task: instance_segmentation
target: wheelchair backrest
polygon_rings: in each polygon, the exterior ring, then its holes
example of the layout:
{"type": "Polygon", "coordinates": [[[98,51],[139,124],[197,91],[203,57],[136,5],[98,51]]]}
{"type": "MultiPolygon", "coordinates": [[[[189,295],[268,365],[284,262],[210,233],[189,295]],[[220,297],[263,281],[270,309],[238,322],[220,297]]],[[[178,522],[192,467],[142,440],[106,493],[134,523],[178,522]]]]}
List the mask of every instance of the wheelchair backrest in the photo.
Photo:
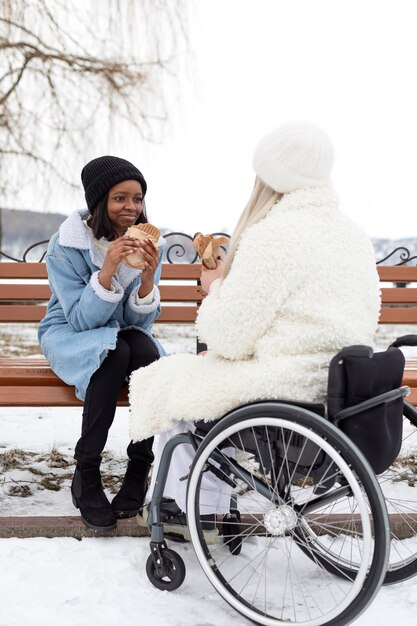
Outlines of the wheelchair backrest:
{"type": "MultiPolygon", "coordinates": [[[[333,358],[329,367],[328,390],[328,416],[331,421],[336,421],[338,412],[401,386],[405,362],[404,354],[397,348],[392,346],[383,352],[374,353],[369,346],[352,346],[344,349],[333,358]]],[[[398,398],[394,401],[384,403],[343,420],[338,425],[354,442],[365,455],[376,473],[381,473],[390,466],[397,456],[401,448],[403,415],[403,398],[398,398]]]]}

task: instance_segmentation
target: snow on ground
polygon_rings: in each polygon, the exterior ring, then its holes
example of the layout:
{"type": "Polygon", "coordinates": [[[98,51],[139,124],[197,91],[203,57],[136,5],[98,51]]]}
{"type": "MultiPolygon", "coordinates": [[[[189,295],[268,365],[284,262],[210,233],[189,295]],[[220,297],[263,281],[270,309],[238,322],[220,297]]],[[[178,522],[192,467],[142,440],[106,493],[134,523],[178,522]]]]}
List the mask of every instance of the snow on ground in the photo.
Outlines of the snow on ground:
{"type": "MultiPolygon", "coordinates": [[[[197,562],[191,545],[170,544],[183,557],[187,568],[187,576],[181,588],[171,593],[155,589],[146,577],[145,566],[149,551],[149,540],[145,538],[110,538],[77,539],[68,538],[0,539],[0,626],[23,626],[29,619],[32,626],[89,626],[96,621],[101,626],[113,626],[123,623],[180,626],[243,626],[249,623],[225,603],[211,586],[197,562]]],[[[3,450],[15,447],[40,453],[48,453],[54,448],[70,460],[78,433],[81,418],[80,409],[50,409],[2,409],[0,415],[1,431],[0,440],[3,450]]],[[[381,589],[373,603],[355,623],[359,626],[391,626],[395,622],[404,626],[415,624],[417,609],[417,579],[412,580],[381,589]]],[[[68,479],[60,491],[33,488],[33,495],[25,498],[6,496],[7,485],[0,486],[0,515],[73,515],[77,513],[71,504],[68,479]]],[[[120,474],[122,473],[124,450],[128,440],[127,409],[119,409],[109,437],[108,449],[120,463],[120,474]]],[[[48,471],[57,473],[61,470],[51,467],[48,471]]]]}
{"type": "MultiPolygon", "coordinates": [[[[183,586],[173,592],[161,591],[153,587],[146,577],[145,563],[149,553],[148,540],[140,538],[96,538],[79,540],[68,538],[53,539],[37,538],[33,539],[0,539],[1,626],[21,626],[29,622],[33,626],[90,626],[95,623],[105,626],[115,626],[121,624],[150,624],[154,626],[242,626],[250,624],[222,600],[206,579],[198,564],[191,545],[174,545],[186,563],[187,573],[183,586]]],[[[415,625],[417,610],[417,584],[412,580],[406,582],[381,589],[373,603],[355,622],[358,626],[391,626],[395,623],[402,626],[415,625]]]]}
{"type": "MultiPolygon", "coordinates": [[[[15,449],[48,457],[55,450],[63,459],[72,464],[74,447],[79,435],[81,423],[81,408],[0,408],[0,469],[1,467],[1,455],[15,449]]],[[[22,460],[23,470],[13,469],[3,472],[3,478],[0,482],[0,515],[72,515],[76,513],[70,498],[70,477],[64,479],[59,492],[42,487],[42,479],[46,477],[50,479],[72,473],[73,466],[55,467],[47,460],[42,463],[28,455],[22,460]],[[9,495],[11,488],[26,485],[33,494],[26,497],[22,497],[9,495]],[[29,468],[34,466],[43,474],[32,474],[29,468]]],[[[121,476],[124,472],[126,457],[125,451],[129,442],[128,425],[128,408],[118,408],[114,422],[110,431],[103,468],[107,474],[121,476]]]]}
{"type": "MultiPolygon", "coordinates": [[[[32,626],[88,626],[96,622],[102,626],[113,626],[124,623],[181,626],[241,626],[249,623],[225,603],[209,584],[198,564],[191,545],[172,545],[183,557],[187,567],[187,576],[181,588],[172,593],[156,590],[147,579],[145,565],[149,552],[149,540],[145,538],[123,538],[109,537],[78,540],[68,538],[0,539],[0,626],[21,626],[29,621],[32,626]]],[[[75,408],[0,409],[0,455],[16,448],[38,456],[28,456],[26,466],[34,465],[49,477],[72,473],[72,466],[65,466],[65,461],[71,463],[74,446],[80,429],[81,409],[75,408]],[[54,458],[62,461],[54,464],[54,458]],[[51,459],[51,450],[56,456],[51,459]]],[[[0,515],[76,515],[69,493],[69,479],[64,480],[59,492],[41,487],[39,476],[27,470],[10,469],[0,483],[0,515]],[[12,486],[21,480],[28,484],[32,494],[25,497],[8,495],[12,486]]],[[[373,603],[355,623],[359,626],[391,626],[395,623],[405,626],[415,625],[417,610],[417,579],[381,589],[373,603]]],[[[108,454],[104,464],[109,474],[122,475],[125,461],[125,449],[128,442],[128,409],[118,409],[107,446],[108,454]]],[[[172,339],[165,337],[169,350],[193,351],[194,338],[181,328],[181,347],[172,339]]],[[[386,347],[391,339],[384,328],[380,348],[386,347]]],[[[24,335],[28,353],[32,352],[30,336],[24,335]]],[[[398,335],[414,331],[403,328],[398,335]]]]}

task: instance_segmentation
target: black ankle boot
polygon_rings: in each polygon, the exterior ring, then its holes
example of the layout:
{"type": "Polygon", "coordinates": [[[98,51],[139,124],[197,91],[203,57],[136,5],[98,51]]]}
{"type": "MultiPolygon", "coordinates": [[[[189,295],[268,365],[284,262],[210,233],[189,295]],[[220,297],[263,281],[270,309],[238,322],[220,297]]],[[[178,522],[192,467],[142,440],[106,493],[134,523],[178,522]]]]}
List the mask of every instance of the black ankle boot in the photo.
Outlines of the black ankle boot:
{"type": "Polygon", "coordinates": [[[80,510],[81,517],[85,525],[90,529],[96,531],[113,531],[116,527],[116,519],[112,508],[103,490],[99,468],[91,467],[87,469],[76,467],[71,487],[72,497],[74,506],[80,510]]]}
{"type": "Polygon", "coordinates": [[[147,479],[150,465],[142,461],[134,460],[129,460],[125,476],[121,487],[119,491],[112,501],[111,505],[117,518],[124,518],[136,516],[142,507],[147,490],[147,479]]]}

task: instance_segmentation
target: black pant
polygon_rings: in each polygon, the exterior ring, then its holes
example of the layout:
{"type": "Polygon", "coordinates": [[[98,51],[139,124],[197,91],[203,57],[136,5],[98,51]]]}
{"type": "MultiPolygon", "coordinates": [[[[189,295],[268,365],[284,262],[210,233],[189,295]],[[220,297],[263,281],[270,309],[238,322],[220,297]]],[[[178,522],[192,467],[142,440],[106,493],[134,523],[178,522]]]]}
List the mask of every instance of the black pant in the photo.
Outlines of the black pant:
{"type": "MultiPolygon", "coordinates": [[[[119,391],[126,377],[130,375],[134,370],[148,365],[159,358],[159,353],[155,344],[149,337],[140,331],[132,330],[119,332],[116,348],[110,351],[100,367],[93,375],[88,386],[84,404],[81,436],[76,446],[74,456],[78,463],[99,466],[101,459],[101,453],[105,446],[110,428],[114,418],[119,391]]],[[[143,461],[151,465],[154,457],[152,451],[153,437],[143,441],[129,444],[127,452],[130,459],[143,461]]]]}

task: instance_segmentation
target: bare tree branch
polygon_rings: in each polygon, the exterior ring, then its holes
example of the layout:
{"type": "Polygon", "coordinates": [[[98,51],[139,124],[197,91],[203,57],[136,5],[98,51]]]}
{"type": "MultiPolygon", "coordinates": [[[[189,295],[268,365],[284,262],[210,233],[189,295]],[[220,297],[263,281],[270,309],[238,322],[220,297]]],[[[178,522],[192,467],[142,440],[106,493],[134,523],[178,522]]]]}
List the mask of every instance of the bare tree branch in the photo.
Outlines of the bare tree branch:
{"type": "Polygon", "coordinates": [[[166,95],[166,83],[172,86],[177,71],[176,56],[179,48],[187,43],[186,0],[102,0],[98,3],[92,0],[0,0],[0,166],[1,170],[0,191],[6,199],[8,190],[22,184],[21,170],[26,172],[31,163],[37,179],[53,184],[54,180],[66,180],[71,186],[78,177],[78,168],[70,167],[76,158],[80,163],[105,128],[133,128],[140,140],[157,140],[168,116],[169,104],[166,95]]]}

